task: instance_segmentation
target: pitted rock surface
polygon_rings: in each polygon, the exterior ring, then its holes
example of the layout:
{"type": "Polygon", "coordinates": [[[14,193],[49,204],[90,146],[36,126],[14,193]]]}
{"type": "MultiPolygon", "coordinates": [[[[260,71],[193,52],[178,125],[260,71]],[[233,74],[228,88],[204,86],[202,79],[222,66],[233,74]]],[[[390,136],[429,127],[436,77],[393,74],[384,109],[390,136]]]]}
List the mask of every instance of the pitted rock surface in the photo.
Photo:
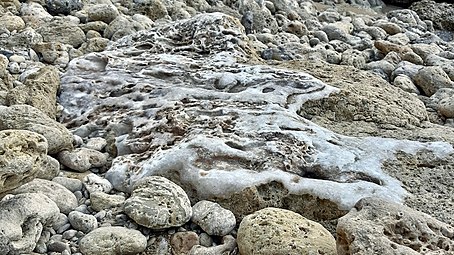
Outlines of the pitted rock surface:
{"type": "Polygon", "coordinates": [[[410,254],[452,254],[454,251],[454,227],[441,222],[426,214],[407,207],[403,205],[390,202],[376,198],[364,198],[358,202],[352,210],[346,215],[339,219],[337,230],[337,240],[338,254],[342,255],[347,254],[410,254]]]}
{"type": "Polygon", "coordinates": [[[51,226],[58,217],[59,213],[59,209],[55,203],[43,194],[30,193],[16,195],[0,202],[0,254],[30,254],[36,246],[36,241],[39,238],[44,227],[51,226]]]}
{"type": "Polygon", "coordinates": [[[22,129],[31,131],[42,135],[47,139],[48,147],[48,154],[54,154],[64,149],[68,149],[72,148],[73,136],[63,125],[55,121],[39,110],[31,106],[25,105],[14,105],[9,107],[0,106],[0,130],[11,129],[22,129]]]}
{"type": "MultiPolygon", "coordinates": [[[[451,145],[444,143],[426,143],[371,137],[357,138],[340,135],[320,127],[298,115],[309,103],[334,95],[348,93],[328,85],[303,72],[243,62],[256,63],[256,55],[237,20],[224,14],[211,13],[169,24],[158,24],[155,28],[122,38],[110,46],[107,51],[92,54],[70,61],[67,72],[63,75],[60,102],[64,107],[63,120],[71,127],[90,124],[98,130],[105,130],[104,137],[116,137],[112,145],[117,156],[105,177],[119,190],[130,192],[134,183],[146,176],[161,175],[179,184],[194,200],[213,199],[237,215],[244,215],[268,206],[291,208],[310,217],[335,218],[349,210],[358,200],[372,194],[395,201],[401,201],[405,194],[398,181],[383,173],[381,164],[402,149],[410,154],[422,150],[434,151],[441,159],[452,151],[451,145]],[[234,201],[248,201],[240,205],[234,201]],[[326,207],[314,206],[322,202],[326,207]]],[[[403,103],[396,103],[395,108],[382,107],[381,112],[394,111],[387,122],[400,126],[418,125],[427,118],[424,108],[412,95],[402,93],[403,103]],[[398,115],[409,117],[399,121],[398,115]]],[[[375,121],[373,108],[361,108],[365,99],[357,98],[355,105],[365,114],[365,121],[375,121]]],[[[383,103],[379,89],[374,92],[377,107],[383,103]]],[[[391,98],[396,89],[386,93],[391,98]]]]}
{"type": "Polygon", "coordinates": [[[191,220],[202,228],[204,231],[210,235],[224,236],[228,234],[233,230],[236,225],[236,220],[234,214],[230,211],[221,207],[219,204],[212,202],[204,200],[198,202],[192,207],[193,213],[191,220]]]}
{"type": "Polygon", "coordinates": [[[336,243],[334,237],[324,228],[319,223],[311,221],[294,212],[277,208],[265,208],[245,217],[241,222],[238,231],[237,242],[240,253],[246,255],[287,254],[291,255],[304,254],[323,254],[336,255],[336,243]]]}
{"type": "Polygon", "coordinates": [[[142,179],[138,182],[136,184],[130,198],[127,199],[124,204],[124,209],[127,215],[133,219],[137,223],[143,226],[153,229],[163,229],[173,227],[177,227],[182,225],[189,221],[192,215],[192,209],[189,199],[183,189],[165,178],[157,176],[150,176],[142,179]]]}
{"type": "Polygon", "coordinates": [[[36,177],[45,165],[47,155],[47,150],[48,146],[47,141],[42,135],[32,132],[24,130],[4,130],[0,132],[0,194],[4,193],[20,186],[21,185],[31,181],[36,177]]]}

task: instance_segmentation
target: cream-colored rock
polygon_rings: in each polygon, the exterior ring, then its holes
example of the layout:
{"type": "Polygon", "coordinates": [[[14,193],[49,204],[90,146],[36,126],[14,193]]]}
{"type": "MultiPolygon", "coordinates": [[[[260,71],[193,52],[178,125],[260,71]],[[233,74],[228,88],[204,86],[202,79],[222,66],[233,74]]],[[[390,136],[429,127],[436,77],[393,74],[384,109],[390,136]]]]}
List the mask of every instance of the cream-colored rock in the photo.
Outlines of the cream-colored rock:
{"type": "Polygon", "coordinates": [[[37,32],[41,34],[43,37],[44,42],[59,42],[64,44],[68,44],[76,48],[80,46],[86,39],[85,34],[81,28],[80,29],[78,25],[63,19],[56,19],[51,22],[38,28],[37,27],[37,32]]]}
{"type": "Polygon", "coordinates": [[[60,171],[60,163],[54,158],[48,155],[43,161],[43,165],[38,172],[36,178],[51,180],[55,177],[59,175],[60,171]]]}
{"type": "Polygon", "coordinates": [[[94,192],[90,194],[91,207],[96,211],[100,211],[105,209],[109,209],[122,206],[125,201],[125,197],[121,195],[113,195],[107,194],[103,192],[94,192]]]}
{"type": "Polygon", "coordinates": [[[438,112],[443,116],[447,118],[454,118],[454,98],[452,97],[448,97],[446,98],[441,100],[438,105],[438,112]]]}
{"type": "Polygon", "coordinates": [[[88,19],[88,21],[102,21],[108,24],[116,18],[119,14],[118,10],[117,9],[114,5],[110,4],[95,4],[97,5],[90,6],[87,11],[88,19]]]}
{"type": "Polygon", "coordinates": [[[52,66],[45,66],[32,73],[28,74],[23,82],[23,85],[17,86],[9,91],[7,98],[9,105],[24,104],[30,105],[40,110],[49,116],[50,118],[55,119],[56,115],[56,101],[57,91],[60,85],[60,79],[58,69],[52,66]]]}
{"type": "Polygon", "coordinates": [[[96,167],[100,167],[104,166],[107,162],[107,155],[95,150],[84,148],[78,148],[72,151],[63,151],[58,154],[58,158],[60,163],[71,169],[75,171],[82,172],[88,171],[91,168],[96,167]]]}
{"type": "Polygon", "coordinates": [[[92,231],[82,238],[79,243],[80,251],[85,255],[97,255],[101,254],[106,255],[133,255],[144,251],[147,246],[147,239],[140,231],[121,227],[101,227],[92,231]]]}
{"type": "Polygon", "coordinates": [[[427,66],[420,69],[413,79],[416,86],[418,86],[423,91],[425,95],[430,96],[436,93],[437,90],[441,88],[454,88],[454,82],[450,80],[449,76],[447,75],[441,67],[437,66],[427,66]]]}
{"type": "Polygon", "coordinates": [[[189,252],[189,255],[214,255],[225,254],[229,254],[234,251],[237,245],[234,237],[230,235],[229,235],[222,237],[222,244],[214,246],[209,247],[205,247],[201,245],[197,245],[193,246],[189,252]]]}
{"type": "Polygon", "coordinates": [[[17,31],[21,30],[25,28],[25,23],[22,18],[21,18],[10,13],[6,13],[8,14],[2,14],[0,17],[0,24],[2,24],[2,27],[6,28],[7,30],[12,31],[16,30],[17,31]]]}
{"type": "Polygon", "coordinates": [[[126,200],[124,205],[126,214],[130,217],[137,223],[143,226],[153,229],[163,229],[173,227],[177,227],[182,225],[189,221],[192,215],[192,209],[189,199],[184,190],[174,183],[163,177],[157,176],[150,176],[142,179],[136,184],[130,198],[126,200]]]}
{"type": "Polygon", "coordinates": [[[210,235],[224,236],[228,234],[233,230],[236,225],[236,220],[234,214],[230,211],[222,207],[218,204],[210,201],[203,200],[198,202],[192,207],[193,213],[191,220],[193,222],[200,226],[204,231],[210,235]]]}
{"type": "Polygon", "coordinates": [[[19,187],[12,191],[13,194],[34,193],[39,193],[45,195],[49,198],[56,203],[62,213],[67,214],[73,210],[78,206],[78,201],[74,194],[63,186],[57,183],[50,181],[42,179],[34,179],[34,180],[19,187]]]}
{"type": "Polygon", "coordinates": [[[358,202],[352,210],[346,215],[339,219],[337,227],[337,239],[338,255],[348,255],[352,254],[359,255],[379,254],[384,255],[406,254],[407,255],[430,254],[450,254],[454,253],[454,227],[439,221],[424,213],[412,209],[403,205],[376,198],[364,198],[358,202]]]}
{"type": "Polygon", "coordinates": [[[15,188],[34,179],[38,174],[46,158],[48,144],[46,140],[42,135],[32,132],[24,130],[4,130],[0,132],[0,194],[15,188]]]}
{"type": "Polygon", "coordinates": [[[334,237],[324,228],[319,223],[309,220],[298,214],[291,211],[277,208],[265,208],[245,217],[240,224],[238,231],[237,240],[239,250],[242,255],[255,255],[284,254],[288,255],[313,254],[317,254],[336,255],[336,243],[334,237]]]}
{"type": "Polygon", "coordinates": [[[14,105],[9,107],[0,106],[0,130],[11,129],[25,129],[42,135],[47,139],[48,145],[48,154],[54,154],[64,149],[71,149],[72,147],[73,135],[61,124],[52,119],[38,109],[28,105],[14,105]]]}
{"type": "Polygon", "coordinates": [[[420,94],[419,90],[418,89],[411,79],[408,76],[401,74],[399,75],[398,75],[394,78],[393,85],[402,89],[403,90],[411,93],[420,94]]]}

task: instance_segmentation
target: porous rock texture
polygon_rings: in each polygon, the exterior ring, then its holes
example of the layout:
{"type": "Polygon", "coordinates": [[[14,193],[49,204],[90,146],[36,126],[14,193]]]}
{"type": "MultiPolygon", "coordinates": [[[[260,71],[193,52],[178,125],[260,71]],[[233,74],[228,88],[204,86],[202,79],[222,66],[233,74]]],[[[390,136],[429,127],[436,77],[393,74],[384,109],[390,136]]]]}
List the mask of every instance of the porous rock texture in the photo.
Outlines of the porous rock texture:
{"type": "Polygon", "coordinates": [[[294,212],[277,208],[265,208],[245,217],[240,224],[238,231],[237,241],[240,253],[246,255],[286,254],[290,255],[305,254],[323,254],[332,255],[336,254],[336,242],[333,236],[324,228],[319,223],[309,220],[294,212]]]}
{"type": "Polygon", "coordinates": [[[47,141],[42,135],[32,132],[24,130],[4,130],[0,132],[0,195],[17,187],[31,181],[35,178],[45,165],[47,150],[48,146],[47,141]]]}
{"type": "Polygon", "coordinates": [[[346,215],[339,219],[337,229],[337,250],[339,255],[354,254],[381,254],[385,255],[390,254],[454,254],[454,227],[450,225],[437,220],[426,214],[401,205],[377,198],[364,198],[358,202],[352,210],[346,215]]]}

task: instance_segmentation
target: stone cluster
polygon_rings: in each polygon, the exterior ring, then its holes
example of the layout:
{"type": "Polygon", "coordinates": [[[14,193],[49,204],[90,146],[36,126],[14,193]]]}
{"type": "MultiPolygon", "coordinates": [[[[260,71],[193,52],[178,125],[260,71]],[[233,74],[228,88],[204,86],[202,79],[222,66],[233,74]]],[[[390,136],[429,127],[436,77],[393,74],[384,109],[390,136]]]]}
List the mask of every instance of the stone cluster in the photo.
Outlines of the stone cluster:
{"type": "Polygon", "coordinates": [[[454,129],[454,5],[431,1],[384,1],[409,7],[388,6],[380,0],[323,1],[271,0],[208,0],[186,1],[150,0],[134,1],[112,0],[50,0],[36,1],[0,0],[0,254],[98,255],[145,254],[203,255],[304,254],[454,254],[454,129]]]}

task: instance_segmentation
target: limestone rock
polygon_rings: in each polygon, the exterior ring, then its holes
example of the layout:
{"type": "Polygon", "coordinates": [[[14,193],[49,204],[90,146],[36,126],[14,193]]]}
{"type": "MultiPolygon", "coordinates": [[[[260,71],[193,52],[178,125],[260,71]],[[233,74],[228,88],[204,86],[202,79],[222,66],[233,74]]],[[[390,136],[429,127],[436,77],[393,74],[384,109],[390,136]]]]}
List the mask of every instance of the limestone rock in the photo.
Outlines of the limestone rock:
{"type": "Polygon", "coordinates": [[[399,75],[398,75],[394,78],[393,85],[402,89],[403,90],[411,93],[420,94],[419,90],[418,89],[411,79],[408,76],[401,74],[399,75]]]}
{"type": "Polygon", "coordinates": [[[35,193],[26,193],[17,195],[0,201],[0,254],[30,254],[34,249],[44,227],[48,226],[52,226],[53,222],[58,218],[59,210],[56,204],[44,195],[35,193]]]}
{"type": "Polygon", "coordinates": [[[83,182],[84,186],[91,195],[91,193],[100,192],[109,193],[112,189],[113,188],[111,183],[106,179],[102,177],[92,173],[90,173],[84,177],[83,182]]]}
{"type": "Polygon", "coordinates": [[[102,227],[94,230],[89,233],[80,240],[80,251],[85,255],[96,255],[100,254],[109,255],[130,255],[137,254],[145,250],[147,243],[146,237],[139,232],[139,231],[122,227],[102,227]]]}
{"type": "Polygon", "coordinates": [[[72,178],[64,177],[56,177],[52,179],[52,181],[59,184],[63,186],[72,192],[81,191],[83,186],[82,182],[80,180],[72,178]]]}
{"type": "Polygon", "coordinates": [[[193,213],[191,220],[198,225],[207,233],[211,235],[225,236],[233,230],[236,225],[236,220],[234,214],[230,211],[223,208],[218,204],[216,203],[204,200],[197,203],[192,207],[193,213]]]}
{"type": "Polygon", "coordinates": [[[116,18],[119,14],[119,13],[117,9],[114,5],[110,4],[95,4],[97,5],[90,6],[87,11],[88,17],[88,21],[102,21],[108,24],[116,18]]]}
{"type": "Polygon", "coordinates": [[[72,151],[63,151],[58,154],[58,158],[60,163],[73,170],[79,172],[83,172],[87,171],[91,168],[98,167],[103,167],[107,162],[107,156],[100,152],[95,150],[84,148],[78,148],[72,151]]]}
{"type": "Polygon", "coordinates": [[[449,97],[440,101],[438,107],[438,112],[443,116],[447,118],[454,118],[454,99],[453,97],[449,97]]]}
{"type": "Polygon", "coordinates": [[[319,223],[311,221],[294,212],[282,209],[274,208],[265,208],[245,217],[241,222],[238,231],[237,241],[240,253],[245,255],[258,254],[296,254],[336,254],[336,242],[333,236],[324,228],[319,223]]]}
{"type": "Polygon", "coordinates": [[[48,154],[54,154],[65,149],[71,149],[72,147],[73,136],[62,124],[58,123],[39,110],[31,106],[25,105],[15,105],[8,107],[0,106],[0,130],[11,129],[25,129],[42,135],[47,139],[48,145],[48,154]]]}
{"type": "Polygon", "coordinates": [[[337,243],[339,255],[354,254],[381,254],[385,255],[398,254],[448,254],[454,252],[454,228],[447,224],[441,222],[424,213],[414,210],[403,205],[376,198],[364,198],[358,202],[352,210],[346,215],[339,219],[337,229],[337,243]]]}
{"type": "Polygon", "coordinates": [[[74,47],[74,48],[78,48],[86,39],[85,35],[81,28],[78,27],[78,25],[63,19],[57,19],[41,27],[36,30],[38,33],[42,35],[44,42],[52,42],[50,43],[58,42],[64,44],[68,44],[74,47]]]}
{"type": "Polygon", "coordinates": [[[423,91],[425,95],[430,96],[434,94],[441,88],[454,88],[454,82],[451,81],[448,76],[441,67],[435,66],[429,66],[421,69],[417,73],[414,78],[415,85],[419,87],[423,91]]]}
{"type": "Polygon", "coordinates": [[[50,181],[42,179],[34,179],[34,180],[19,187],[12,191],[13,194],[32,193],[39,193],[45,195],[53,201],[54,201],[62,213],[67,214],[74,210],[78,205],[77,199],[74,194],[63,186],[57,183],[50,181]]]}
{"type": "Polygon", "coordinates": [[[103,192],[95,192],[90,194],[90,199],[92,208],[96,211],[99,211],[116,207],[118,207],[122,206],[125,201],[125,197],[120,195],[110,195],[103,192]]]}
{"type": "Polygon", "coordinates": [[[165,178],[157,176],[151,176],[142,179],[136,184],[130,198],[125,201],[124,208],[127,215],[133,219],[137,223],[143,226],[153,229],[162,229],[180,226],[189,221],[192,215],[192,209],[189,199],[183,189],[165,178]]]}
{"type": "Polygon", "coordinates": [[[16,16],[10,13],[6,13],[8,14],[2,14],[0,17],[0,25],[1,23],[3,27],[12,32],[13,30],[19,31],[25,28],[25,22],[18,16],[16,16]]]}
{"type": "Polygon", "coordinates": [[[22,130],[4,130],[0,132],[0,194],[4,193],[32,180],[36,177],[43,166],[46,157],[48,144],[46,140],[43,136],[33,132],[22,130]]]}
{"type": "Polygon", "coordinates": [[[210,247],[205,247],[201,245],[196,245],[190,250],[189,255],[211,255],[228,254],[234,251],[237,245],[234,237],[230,235],[226,235],[228,236],[224,236],[222,240],[222,244],[210,247]]]}
{"type": "Polygon", "coordinates": [[[7,97],[9,105],[25,104],[30,105],[40,110],[54,120],[56,116],[56,102],[57,90],[59,89],[60,83],[59,72],[54,66],[47,66],[27,75],[22,86],[17,86],[9,91],[7,97]]]}
{"type": "Polygon", "coordinates": [[[178,255],[184,255],[188,254],[191,249],[196,245],[199,245],[199,238],[197,234],[197,233],[191,231],[187,231],[185,232],[178,232],[172,235],[170,241],[172,248],[172,250],[173,254],[178,255]]]}
{"type": "Polygon", "coordinates": [[[51,180],[55,177],[59,175],[60,171],[60,163],[54,158],[48,155],[43,161],[43,165],[38,172],[38,173],[36,177],[42,179],[51,180]]]}
{"type": "Polygon", "coordinates": [[[81,212],[75,211],[71,211],[68,215],[68,219],[72,227],[77,230],[81,231],[85,233],[88,233],[92,231],[98,227],[98,223],[97,220],[93,215],[85,214],[81,212]]]}

